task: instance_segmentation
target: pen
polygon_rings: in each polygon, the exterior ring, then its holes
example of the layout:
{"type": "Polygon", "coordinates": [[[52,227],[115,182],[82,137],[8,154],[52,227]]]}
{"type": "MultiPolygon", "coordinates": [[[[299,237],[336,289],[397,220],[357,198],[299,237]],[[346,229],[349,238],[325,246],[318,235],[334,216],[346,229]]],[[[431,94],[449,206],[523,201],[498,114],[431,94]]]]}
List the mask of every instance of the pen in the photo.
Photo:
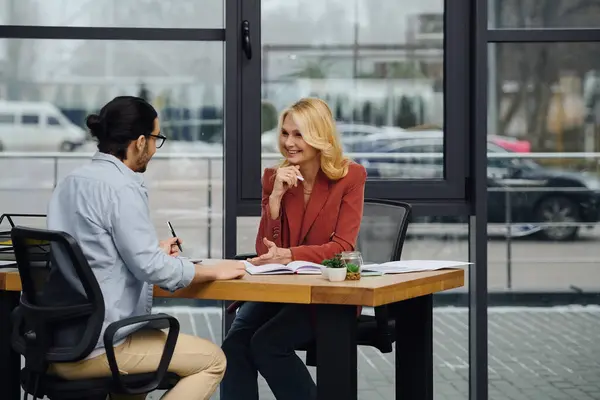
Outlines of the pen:
{"type": "MultiPolygon", "coordinates": [[[[171,231],[173,237],[177,237],[170,221],[167,221],[167,223],[171,231]]],[[[181,253],[183,251],[179,241],[178,239],[177,244],[177,245],[181,253]]]]}

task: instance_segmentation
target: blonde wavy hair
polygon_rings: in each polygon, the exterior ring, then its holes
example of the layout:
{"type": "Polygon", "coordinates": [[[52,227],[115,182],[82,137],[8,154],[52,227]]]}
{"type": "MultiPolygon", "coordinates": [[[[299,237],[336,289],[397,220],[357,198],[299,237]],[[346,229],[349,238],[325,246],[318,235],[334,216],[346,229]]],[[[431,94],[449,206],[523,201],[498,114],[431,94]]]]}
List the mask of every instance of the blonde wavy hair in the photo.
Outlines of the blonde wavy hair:
{"type": "MultiPolygon", "coordinates": [[[[291,116],[298,126],[303,139],[306,143],[319,151],[320,155],[320,167],[327,177],[332,180],[338,180],[346,176],[348,171],[349,159],[343,155],[341,143],[337,130],[333,114],[326,102],[320,99],[308,97],[310,98],[302,98],[284,110],[280,115],[278,123],[278,135],[282,135],[283,123],[287,116],[291,116]]],[[[278,144],[281,154],[285,156],[285,152],[280,140],[278,140],[278,144]]],[[[280,166],[287,166],[291,164],[285,159],[280,166]]]]}

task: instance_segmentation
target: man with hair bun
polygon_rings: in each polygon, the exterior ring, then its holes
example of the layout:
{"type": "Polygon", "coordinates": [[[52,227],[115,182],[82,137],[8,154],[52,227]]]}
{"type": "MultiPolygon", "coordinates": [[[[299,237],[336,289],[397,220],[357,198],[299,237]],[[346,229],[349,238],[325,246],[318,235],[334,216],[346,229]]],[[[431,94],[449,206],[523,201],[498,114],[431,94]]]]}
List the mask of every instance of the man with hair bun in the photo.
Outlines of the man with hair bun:
{"type": "MultiPolygon", "coordinates": [[[[82,379],[111,375],[102,339],[106,326],[118,320],[152,313],[152,284],[174,291],[196,282],[239,278],[245,274],[245,265],[238,261],[225,261],[213,266],[200,266],[180,257],[177,245],[181,239],[175,238],[159,241],[150,217],[147,191],[141,177],[153,155],[166,139],[161,133],[157,112],[149,103],[138,97],[122,96],[114,99],[104,106],[99,113],[88,116],[86,123],[92,134],[98,141],[98,151],[89,163],[74,170],[58,184],[48,205],[48,229],[66,232],[77,240],[99,283],[105,302],[105,317],[99,343],[89,356],[78,362],[52,364],[49,371],[67,379],[82,379]]],[[[209,341],[198,337],[180,334],[168,370],[182,377],[177,385],[162,398],[166,400],[206,400],[212,396],[222,379],[226,366],[226,359],[220,347],[209,341]]],[[[167,335],[163,331],[136,326],[119,330],[115,338],[115,355],[120,371],[126,374],[155,372],[162,354],[167,335]]],[[[77,282],[77,276],[64,265],[57,265],[66,282],[77,282]]],[[[66,290],[62,295],[68,297],[70,291],[66,290]]]]}

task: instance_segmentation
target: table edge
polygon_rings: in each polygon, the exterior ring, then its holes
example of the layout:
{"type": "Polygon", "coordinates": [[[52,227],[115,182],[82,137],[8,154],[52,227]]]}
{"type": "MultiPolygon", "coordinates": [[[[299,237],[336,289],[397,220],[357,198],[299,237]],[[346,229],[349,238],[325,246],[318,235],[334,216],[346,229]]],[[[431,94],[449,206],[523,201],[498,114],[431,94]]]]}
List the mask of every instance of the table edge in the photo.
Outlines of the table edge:
{"type": "Polygon", "coordinates": [[[363,289],[364,295],[358,297],[356,293],[352,293],[349,287],[341,286],[335,287],[337,293],[331,291],[332,286],[314,286],[312,291],[311,304],[343,304],[359,306],[374,307],[386,305],[405,300],[431,294],[439,293],[448,290],[464,286],[464,277],[465,273],[463,269],[455,269],[447,271],[444,275],[422,277],[410,281],[411,285],[406,282],[399,282],[395,284],[379,288],[367,288],[363,289]]]}

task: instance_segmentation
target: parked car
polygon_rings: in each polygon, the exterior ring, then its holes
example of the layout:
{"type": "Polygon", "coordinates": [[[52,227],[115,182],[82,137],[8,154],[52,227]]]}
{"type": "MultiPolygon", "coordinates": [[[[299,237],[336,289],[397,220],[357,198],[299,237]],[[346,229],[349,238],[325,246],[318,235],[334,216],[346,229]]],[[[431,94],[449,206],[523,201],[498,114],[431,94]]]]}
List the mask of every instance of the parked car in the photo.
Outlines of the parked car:
{"type": "MultiPolygon", "coordinates": [[[[336,126],[346,151],[350,151],[356,145],[367,142],[371,142],[371,137],[389,140],[391,138],[401,137],[405,130],[395,127],[384,126],[382,127],[371,125],[338,122],[336,126]]],[[[277,132],[277,128],[264,132],[261,136],[261,148],[264,153],[278,153],[277,132]]]]}
{"type": "Polygon", "coordinates": [[[46,102],[0,101],[0,151],[72,151],[84,144],[88,136],[82,128],[74,124],[53,104],[46,102]]]}
{"type": "MultiPolygon", "coordinates": [[[[506,223],[507,219],[506,207],[510,208],[510,222],[530,227],[528,232],[538,234],[545,239],[559,241],[574,240],[578,235],[581,225],[597,223],[600,218],[600,179],[592,174],[545,167],[529,159],[498,157],[502,154],[516,154],[496,144],[492,140],[488,140],[488,223],[506,223]],[[541,227],[535,224],[540,223],[563,223],[563,226],[541,227]],[[577,226],[565,226],[565,224],[581,224],[577,226]],[[512,191],[507,195],[506,190],[512,191]]],[[[413,157],[409,159],[385,158],[372,159],[362,157],[355,160],[366,166],[369,178],[443,179],[443,158],[413,157]]],[[[434,134],[419,139],[396,140],[378,148],[370,148],[371,152],[382,154],[409,153],[428,153],[443,154],[443,136],[439,132],[436,138],[434,134]]],[[[449,222],[449,218],[442,221],[449,222]]]]}
{"type": "Polygon", "coordinates": [[[531,143],[526,140],[522,140],[511,137],[498,135],[489,135],[488,137],[491,141],[500,146],[510,151],[527,153],[531,151],[531,143]]]}

